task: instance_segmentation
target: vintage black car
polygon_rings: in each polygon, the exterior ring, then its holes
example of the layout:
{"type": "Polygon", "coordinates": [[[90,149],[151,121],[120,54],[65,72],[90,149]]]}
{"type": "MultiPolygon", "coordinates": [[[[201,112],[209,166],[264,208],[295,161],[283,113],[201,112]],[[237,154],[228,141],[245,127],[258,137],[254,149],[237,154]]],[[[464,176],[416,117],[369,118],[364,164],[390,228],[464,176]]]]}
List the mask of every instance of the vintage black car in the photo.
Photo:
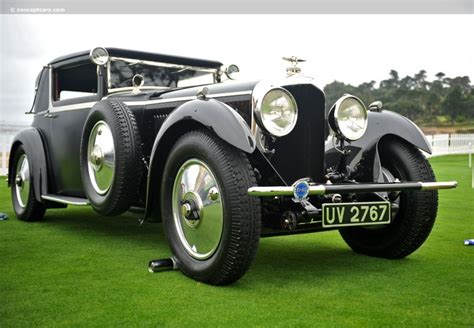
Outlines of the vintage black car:
{"type": "Polygon", "coordinates": [[[291,56],[286,78],[279,81],[230,82],[238,69],[234,64],[225,68],[220,62],[112,48],[96,48],[55,59],[43,68],[37,79],[35,100],[30,113],[34,115],[32,126],[17,135],[12,143],[8,177],[14,210],[19,219],[29,221],[42,219],[46,210],[74,205],[89,205],[100,214],[114,216],[129,210],[142,210],[144,220],[162,221],[175,266],[190,277],[211,284],[229,284],[239,279],[248,269],[255,255],[260,237],[338,229],[344,240],[356,252],[384,258],[403,258],[418,249],[429,235],[436,218],[438,201],[437,189],[455,188],[457,182],[436,182],[433,171],[421,151],[431,153],[430,146],[419,128],[406,118],[384,109],[379,101],[372,104],[368,108],[354,95],[343,95],[329,110],[325,110],[325,94],[300,72],[297,58],[291,56]]]}

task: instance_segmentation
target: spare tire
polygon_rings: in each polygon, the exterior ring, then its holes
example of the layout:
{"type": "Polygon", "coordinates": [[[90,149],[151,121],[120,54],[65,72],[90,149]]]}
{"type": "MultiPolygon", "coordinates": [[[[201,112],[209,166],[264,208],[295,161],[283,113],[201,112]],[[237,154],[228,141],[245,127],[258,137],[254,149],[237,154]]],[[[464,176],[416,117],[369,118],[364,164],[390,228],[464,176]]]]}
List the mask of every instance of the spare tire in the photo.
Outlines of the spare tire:
{"type": "Polygon", "coordinates": [[[84,191],[94,210],[101,214],[110,216],[121,214],[129,208],[133,199],[137,198],[142,169],[141,163],[142,159],[141,142],[135,117],[128,107],[122,101],[108,99],[97,103],[92,109],[84,126],[81,143],[81,172],[84,191]]]}

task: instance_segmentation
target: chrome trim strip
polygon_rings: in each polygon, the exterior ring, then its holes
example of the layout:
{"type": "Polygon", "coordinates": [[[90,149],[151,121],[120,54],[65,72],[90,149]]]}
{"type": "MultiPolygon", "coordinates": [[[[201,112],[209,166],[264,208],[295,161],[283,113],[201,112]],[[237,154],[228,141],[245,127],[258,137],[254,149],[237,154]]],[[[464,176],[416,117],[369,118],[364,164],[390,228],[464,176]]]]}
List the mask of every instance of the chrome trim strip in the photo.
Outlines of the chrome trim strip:
{"type": "Polygon", "coordinates": [[[445,189],[449,189],[456,188],[458,183],[456,182],[458,181],[450,181],[446,182],[421,182],[421,190],[432,190],[445,189]]]}
{"type": "Polygon", "coordinates": [[[49,77],[48,95],[48,107],[47,111],[51,111],[49,110],[53,107],[52,104],[52,99],[53,95],[52,90],[52,77],[53,77],[52,73],[52,69],[51,65],[48,65],[49,73],[48,71],[49,77]]]}
{"type": "Polygon", "coordinates": [[[50,108],[50,112],[58,112],[74,110],[83,109],[87,109],[93,107],[96,103],[98,101],[93,101],[95,102],[91,102],[75,104],[59,106],[54,107],[50,108]]]}
{"type": "MultiPolygon", "coordinates": [[[[378,192],[386,190],[394,191],[413,190],[420,190],[424,191],[429,190],[452,189],[457,187],[457,181],[449,181],[445,182],[414,182],[381,184],[373,183],[342,185],[338,186],[337,184],[321,185],[310,185],[309,191],[309,195],[321,195],[345,192],[346,191],[352,193],[363,193],[378,192]]],[[[247,193],[251,196],[269,197],[274,196],[293,196],[294,186],[255,186],[248,189],[247,193]]]]}
{"type": "MultiPolygon", "coordinates": [[[[108,95],[107,96],[125,93],[133,91],[134,87],[132,86],[126,86],[128,87],[123,87],[111,89],[109,87],[108,91],[108,95]]],[[[152,90],[161,91],[168,90],[172,90],[172,89],[167,87],[151,86],[141,86],[139,87],[140,91],[145,90],[152,90]]]]}
{"type": "Polygon", "coordinates": [[[270,196],[292,196],[293,194],[293,187],[291,186],[273,186],[275,187],[267,186],[263,186],[259,187],[250,187],[247,192],[249,196],[259,196],[263,197],[270,196]]]}
{"type": "MultiPolygon", "coordinates": [[[[248,190],[248,195],[255,196],[267,197],[272,196],[293,196],[294,188],[293,186],[277,186],[271,187],[250,187],[248,190]]],[[[309,195],[324,195],[326,191],[325,185],[312,185],[309,189],[309,195]]]]}
{"type": "MultiPolygon", "coordinates": [[[[164,103],[170,103],[175,102],[192,100],[196,99],[196,96],[188,96],[184,97],[180,97],[163,99],[152,100],[140,101],[127,101],[124,103],[128,106],[135,106],[150,105],[164,103]]],[[[251,95],[253,91],[241,91],[239,92],[233,92],[214,94],[210,94],[205,97],[209,98],[217,98],[234,96],[247,95],[251,95]]]]}
{"type": "Polygon", "coordinates": [[[123,61],[128,63],[131,64],[136,64],[138,63],[147,65],[152,66],[163,67],[174,68],[183,69],[187,68],[188,69],[192,69],[205,72],[214,73],[217,71],[217,68],[206,68],[197,66],[187,65],[174,64],[162,62],[154,61],[150,61],[130,58],[111,56],[109,61],[118,60],[123,61]]]}
{"type": "Polygon", "coordinates": [[[89,201],[86,199],[82,200],[84,201],[79,201],[80,198],[76,198],[70,197],[73,199],[77,199],[77,201],[69,200],[59,197],[50,196],[46,195],[42,195],[41,197],[42,199],[51,201],[64,204],[71,205],[81,206],[85,206],[89,205],[89,201]]]}
{"type": "Polygon", "coordinates": [[[244,91],[228,92],[224,93],[210,94],[205,97],[209,98],[226,97],[235,96],[246,95],[250,95],[252,94],[252,90],[246,90],[248,91],[244,91]]]}
{"type": "MultiPolygon", "coordinates": [[[[184,97],[180,97],[165,99],[150,100],[140,101],[127,101],[124,103],[128,106],[140,106],[157,104],[162,103],[170,103],[175,102],[186,101],[196,99],[196,96],[188,96],[184,97]]],[[[67,105],[52,107],[48,108],[50,112],[60,112],[74,110],[84,109],[88,109],[94,106],[97,102],[90,102],[84,103],[67,105]]],[[[232,92],[216,94],[206,96],[209,98],[217,98],[235,96],[246,95],[250,95],[253,91],[242,91],[238,92],[232,92]]],[[[102,99],[107,99],[108,97],[107,95],[102,99]]]]}

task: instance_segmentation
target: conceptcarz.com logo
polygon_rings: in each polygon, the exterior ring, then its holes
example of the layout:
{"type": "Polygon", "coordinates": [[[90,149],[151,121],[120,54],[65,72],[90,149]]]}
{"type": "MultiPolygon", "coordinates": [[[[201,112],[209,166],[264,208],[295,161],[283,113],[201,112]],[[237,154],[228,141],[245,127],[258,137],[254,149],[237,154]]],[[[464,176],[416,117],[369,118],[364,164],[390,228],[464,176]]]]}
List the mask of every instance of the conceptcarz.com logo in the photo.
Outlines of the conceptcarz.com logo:
{"type": "Polygon", "coordinates": [[[10,10],[9,10],[11,14],[59,14],[66,13],[66,8],[62,8],[42,7],[10,7],[10,10]]]}

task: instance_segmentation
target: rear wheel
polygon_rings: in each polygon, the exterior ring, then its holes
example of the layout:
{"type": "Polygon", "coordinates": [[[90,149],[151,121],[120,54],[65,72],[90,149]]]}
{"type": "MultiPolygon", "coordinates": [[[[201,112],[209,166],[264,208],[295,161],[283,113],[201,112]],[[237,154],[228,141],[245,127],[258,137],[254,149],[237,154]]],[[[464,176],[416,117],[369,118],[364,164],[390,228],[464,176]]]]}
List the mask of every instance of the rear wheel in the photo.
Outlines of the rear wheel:
{"type": "MultiPolygon", "coordinates": [[[[416,250],[424,243],[431,231],[437,214],[438,196],[437,191],[411,191],[390,195],[392,202],[398,203],[399,209],[396,215],[388,226],[372,229],[360,227],[346,228],[340,230],[341,235],[347,244],[356,252],[377,257],[392,258],[403,258],[416,250]]],[[[392,182],[397,179],[401,181],[417,181],[428,182],[436,180],[430,164],[417,148],[401,140],[389,139],[379,146],[384,178],[387,182],[392,182]]]]}
{"type": "Polygon", "coordinates": [[[35,182],[31,175],[29,158],[22,146],[19,146],[14,154],[13,167],[14,176],[12,176],[11,191],[12,203],[14,211],[18,219],[25,221],[37,221],[42,219],[45,213],[46,209],[43,204],[36,200],[34,193],[35,182]]]}
{"type": "Polygon", "coordinates": [[[229,284],[239,279],[248,269],[255,255],[260,235],[260,204],[258,199],[247,196],[247,189],[256,183],[253,170],[245,154],[227,144],[207,131],[193,131],[180,138],[176,143],[170,153],[163,174],[164,178],[161,193],[162,214],[165,233],[172,251],[178,263],[179,268],[187,275],[197,280],[216,285],[229,284]]]}

